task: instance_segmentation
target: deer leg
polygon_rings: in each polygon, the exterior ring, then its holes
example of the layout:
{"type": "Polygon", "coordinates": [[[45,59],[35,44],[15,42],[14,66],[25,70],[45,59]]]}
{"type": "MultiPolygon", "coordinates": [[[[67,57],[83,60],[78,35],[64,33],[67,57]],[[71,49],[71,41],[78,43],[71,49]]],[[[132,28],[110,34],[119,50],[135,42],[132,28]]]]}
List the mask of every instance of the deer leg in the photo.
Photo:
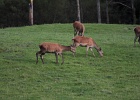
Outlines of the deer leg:
{"type": "Polygon", "coordinates": [[[78,31],[78,35],[81,36],[80,31],[78,31]]]}
{"type": "Polygon", "coordinates": [[[83,36],[83,33],[79,31],[79,36],[83,36]]]}
{"type": "Polygon", "coordinates": [[[75,57],[75,51],[73,54],[73,57],[75,57]]]}
{"type": "Polygon", "coordinates": [[[76,47],[76,44],[73,40],[73,45],[71,45],[76,47]]]}
{"type": "Polygon", "coordinates": [[[76,35],[77,37],[79,33],[77,29],[75,27],[74,34],[74,38],[76,35]]]}
{"type": "Polygon", "coordinates": [[[84,32],[83,33],[82,31],[81,36],[84,36],[84,32]]]}
{"type": "Polygon", "coordinates": [[[62,57],[62,61],[61,66],[64,62],[64,58],[62,54],[59,55],[62,57]]]}
{"type": "Polygon", "coordinates": [[[140,35],[138,41],[139,43],[140,45],[140,35]]]}
{"type": "Polygon", "coordinates": [[[86,52],[86,56],[88,56],[88,52],[89,48],[87,45],[86,52]]]}
{"type": "Polygon", "coordinates": [[[77,31],[77,37],[79,35],[79,31],[77,31]]]}
{"type": "Polygon", "coordinates": [[[135,48],[135,43],[138,37],[136,36],[135,35],[134,42],[134,46],[135,48]]]}
{"type": "Polygon", "coordinates": [[[82,32],[80,32],[80,36],[82,36],[82,32]]]}
{"type": "Polygon", "coordinates": [[[58,53],[55,53],[56,60],[56,64],[58,64],[58,53]]]}
{"type": "Polygon", "coordinates": [[[80,36],[84,36],[84,32],[80,32],[80,36]]]}
{"type": "Polygon", "coordinates": [[[75,37],[77,33],[75,27],[74,30],[74,37],[75,37]]]}
{"type": "Polygon", "coordinates": [[[82,33],[83,32],[80,32],[80,36],[83,36],[82,33]]]}
{"type": "Polygon", "coordinates": [[[42,53],[40,56],[42,62],[44,65],[43,55],[46,53],[42,53]]]}
{"type": "Polygon", "coordinates": [[[42,51],[38,51],[36,54],[36,65],[38,62],[38,56],[40,55],[41,56],[42,51]]]}
{"type": "Polygon", "coordinates": [[[92,51],[94,58],[95,56],[95,55],[91,47],[90,46],[91,53],[92,51]]]}
{"type": "Polygon", "coordinates": [[[80,33],[76,28],[76,35],[77,37],[80,33]]]}
{"type": "Polygon", "coordinates": [[[38,56],[40,51],[39,50],[36,54],[36,65],[38,62],[38,56]]]}

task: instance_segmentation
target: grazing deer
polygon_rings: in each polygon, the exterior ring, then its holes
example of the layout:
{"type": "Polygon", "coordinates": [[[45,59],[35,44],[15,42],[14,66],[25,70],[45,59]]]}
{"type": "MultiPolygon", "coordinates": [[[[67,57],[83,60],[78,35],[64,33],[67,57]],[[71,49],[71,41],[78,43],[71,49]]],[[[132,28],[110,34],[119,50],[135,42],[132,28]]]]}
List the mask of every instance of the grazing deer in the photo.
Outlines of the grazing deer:
{"type": "Polygon", "coordinates": [[[140,26],[135,28],[134,29],[135,35],[134,42],[134,46],[135,48],[135,43],[138,37],[139,37],[138,41],[140,45],[140,26]]]}
{"type": "Polygon", "coordinates": [[[88,53],[89,48],[93,53],[94,57],[95,56],[93,50],[92,49],[93,47],[97,50],[101,57],[103,56],[103,52],[100,47],[99,48],[93,39],[89,37],[77,36],[72,39],[73,41],[73,46],[78,47],[79,46],[86,47],[86,55],[87,57],[88,53]]]}
{"type": "Polygon", "coordinates": [[[40,51],[39,50],[36,54],[36,65],[38,62],[38,57],[40,54],[40,57],[42,61],[42,62],[44,65],[43,56],[45,53],[55,53],[56,59],[56,63],[58,63],[58,56],[59,54],[62,58],[62,63],[61,64],[65,63],[64,62],[64,59],[62,53],[65,51],[69,51],[73,52],[74,55],[75,51],[75,47],[71,46],[65,46],[55,43],[45,42],[39,45],[40,51]]]}
{"type": "Polygon", "coordinates": [[[74,36],[79,35],[80,36],[84,36],[85,27],[84,26],[81,22],[77,21],[76,20],[73,24],[74,32],[74,36]]]}

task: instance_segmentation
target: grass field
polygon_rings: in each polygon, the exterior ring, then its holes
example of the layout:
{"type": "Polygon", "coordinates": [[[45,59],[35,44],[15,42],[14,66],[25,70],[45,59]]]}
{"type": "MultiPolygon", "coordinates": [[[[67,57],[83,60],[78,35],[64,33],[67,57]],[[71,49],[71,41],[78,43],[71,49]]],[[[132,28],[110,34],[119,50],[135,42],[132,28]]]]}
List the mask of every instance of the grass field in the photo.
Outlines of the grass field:
{"type": "Polygon", "coordinates": [[[43,65],[40,59],[38,65],[35,64],[36,60],[35,54],[39,49],[38,45],[43,42],[56,42],[64,45],[68,45],[72,44],[73,33],[73,29],[72,24],[51,24],[39,25],[11,28],[0,29],[0,100],[140,100],[140,46],[137,41],[135,49],[133,46],[134,34],[133,30],[136,25],[132,25],[98,24],[93,24],[89,24],[85,24],[86,31],[85,32],[85,36],[92,37],[96,42],[102,49],[105,55],[101,58],[94,48],[95,58],[89,50],[88,58],[86,55],[86,47],[78,47],[76,51],[76,57],[73,57],[72,52],[64,52],[64,63],[65,64],[61,65],[61,59],[59,56],[59,64],[55,64],[55,54],[46,54],[44,57],[45,64],[43,65]]]}

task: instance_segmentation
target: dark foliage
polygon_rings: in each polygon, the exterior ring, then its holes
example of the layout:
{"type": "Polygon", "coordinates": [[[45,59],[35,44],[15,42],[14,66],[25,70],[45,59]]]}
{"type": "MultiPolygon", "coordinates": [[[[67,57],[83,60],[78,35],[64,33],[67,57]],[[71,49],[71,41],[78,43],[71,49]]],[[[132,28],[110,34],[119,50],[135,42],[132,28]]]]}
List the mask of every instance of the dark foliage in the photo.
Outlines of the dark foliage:
{"type": "MultiPolygon", "coordinates": [[[[76,0],[34,0],[34,24],[56,23],[71,23],[77,20],[77,7],[76,0]]],[[[7,27],[20,26],[29,25],[29,0],[0,0],[0,27],[7,27]]],[[[133,0],[108,0],[109,2],[109,15],[110,23],[130,24],[134,23],[133,22],[133,15],[131,7],[132,7],[131,2],[133,0]]],[[[96,0],[80,0],[81,18],[82,22],[87,23],[97,23],[97,9],[96,0]]],[[[140,6],[140,0],[134,0],[134,5],[135,9],[136,21],[138,25],[140,22],[140,9],[139,4],[140,6]]],[[[102,23],[106,23],[106,4],[105,0],[100,0],[101,2],[101,15],[102,23]]]]}

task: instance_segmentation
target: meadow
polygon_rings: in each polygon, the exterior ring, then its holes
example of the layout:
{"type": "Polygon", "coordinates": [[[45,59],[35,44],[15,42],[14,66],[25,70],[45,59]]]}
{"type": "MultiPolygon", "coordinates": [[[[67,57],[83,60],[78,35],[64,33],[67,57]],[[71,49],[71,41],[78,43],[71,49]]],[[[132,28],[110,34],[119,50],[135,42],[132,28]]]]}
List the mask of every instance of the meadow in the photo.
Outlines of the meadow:
{"type": "Polygon", "coordinates": [[[72,23],[68,24],[49,24],[29,26],[19,27],[15,27],[0,29],[0,100],[140,100],[140,46],[137,41],[136,46],[137,47],[133,47],[134,41],[134,34],[133,30],[136,25],[129,25],[107,24],[96,24],[86,23],[84,24],[86,29],[85,36],[91,37],[96,41],[97,45],[101,47],[104,53],[104,57],[100,57],[97,51],[94,48],[93,50],[96,56],[94,57],[89,49],[88,57],[86,57],[86,47],[78,47],[76,50],[76,55],[74,58],[71,52],[64,52],[64,63],[65,64],[61,65],[61,57],[59,57],[59,64],[55,64],[55,54],[45,54],[44,59],[45,64],[43,64],[39,58],[39,62],[36,66],[36,58],[35,54],[39,49],[38,45],[43,42],[54,42],[62,44],[67,46],[72,44],[73,30],[72,23]]]}

